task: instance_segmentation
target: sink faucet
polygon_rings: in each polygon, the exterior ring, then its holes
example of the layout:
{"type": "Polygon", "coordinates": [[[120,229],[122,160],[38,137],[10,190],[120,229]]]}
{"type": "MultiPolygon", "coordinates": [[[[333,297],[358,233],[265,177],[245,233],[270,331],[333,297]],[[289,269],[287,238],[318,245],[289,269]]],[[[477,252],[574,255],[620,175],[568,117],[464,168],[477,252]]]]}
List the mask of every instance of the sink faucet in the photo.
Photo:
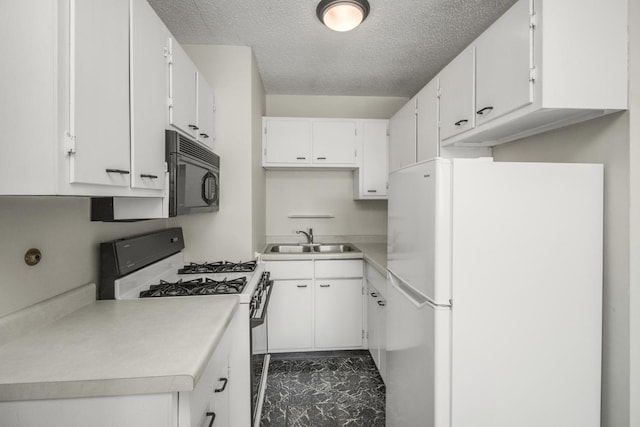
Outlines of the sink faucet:
{"type": "Polygon", "coordinates": [[[314,236],[313,235],[313,231],[311,227],[310,229],[309,227],[308,232],[306,232],[303,230],[298,230],[297,229],[296,234],[303,234],[306,236],[307,240],[307,244],[313,244],[313,240],[314,236]]]}

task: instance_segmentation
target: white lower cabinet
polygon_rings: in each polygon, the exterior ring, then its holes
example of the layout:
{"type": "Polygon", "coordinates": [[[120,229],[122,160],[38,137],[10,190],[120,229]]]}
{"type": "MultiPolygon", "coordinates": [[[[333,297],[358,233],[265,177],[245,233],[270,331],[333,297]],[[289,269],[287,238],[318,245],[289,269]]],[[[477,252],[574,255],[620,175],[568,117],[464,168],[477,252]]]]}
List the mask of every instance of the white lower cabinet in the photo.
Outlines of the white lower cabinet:
{"type": "Polygon", "coordinates": [[[386,286],[384,277],[378,272],[367,266],[366,278],[367,284],[367,317],[368,345],[369,351],[383,380],[386,379],[386,300],[380,289],[384,289],[386,286]]]}
{"type": "Polygon", "coordinates": [[[313,295],[312,280],[274,280],[274,284],[269,305],[268,332],[269,351],[289,351],[306,350],[312,348],[313,342],[313,331],[312,327],[313,317],[313,295]]]}
{"type": "Polygon", "coordinates": [[[270,271],[274,284],[269,307],[268,334],[269,348],[271,352],[281,352],[363,348],[364,339],[363,272],[362,260],[341,260],[266,261],[266,270],[270,271]]]}
{"type": "Polygon", "coordinates": [[[363,338],[362,289],[362,279],[316,279],[315,312],[315,347],[319,349],[352,348],[362,347],[363,338]]]}

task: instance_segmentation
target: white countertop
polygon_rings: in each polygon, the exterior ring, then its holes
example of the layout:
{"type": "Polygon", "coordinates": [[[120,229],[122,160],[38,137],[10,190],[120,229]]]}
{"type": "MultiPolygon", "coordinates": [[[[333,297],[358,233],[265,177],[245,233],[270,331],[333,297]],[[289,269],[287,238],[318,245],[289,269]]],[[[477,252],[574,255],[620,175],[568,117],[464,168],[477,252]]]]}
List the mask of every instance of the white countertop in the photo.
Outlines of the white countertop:
{"type": "Polygon", "coordinates": [[[387,256],[387,243],[360,243],[356,245],[359,249],[363,251],[365,261],[369,263],[372,266],[386,278],[387,256]]]}
{"type": "Polygon", "coordinates": [[[0,401],[170,392],[192,391],[238,307],[238,296],[196,297],[177,297],[157,299],[115,300],[93,302],[57,320],[0,346],[0,401]]]}

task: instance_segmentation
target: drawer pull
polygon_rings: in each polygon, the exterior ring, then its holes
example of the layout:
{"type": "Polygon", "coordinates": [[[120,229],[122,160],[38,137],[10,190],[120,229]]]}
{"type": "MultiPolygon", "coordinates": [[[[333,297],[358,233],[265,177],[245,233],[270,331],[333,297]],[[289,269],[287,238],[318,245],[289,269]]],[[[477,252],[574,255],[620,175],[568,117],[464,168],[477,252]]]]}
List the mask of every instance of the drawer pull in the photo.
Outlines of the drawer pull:
{"type": "Polygon", "coordinates": [[[206,139],[209,138],[209,135],[205,133],[200,133],[200,136],[206,139]]]}
{"type": "Polygon", "coordinates": [[[377,190],[367,190],[368,193],[377,193],[377,190]]]}
{"type": "Polygon", "coordinates": [[[223,392],[226,388],[228,381],[228,379],[226,378],[221,378],[218,380],[223,382],[223,384],[221,388],[214,389],[215,394],[216,393],[223,392]]]}
{"type": "Polygon", "coordinates": [[[296,160],[306,160],[306,157],[296,157],[296,160]]]}
{"type": "Polygon", "coordinates": [[[130,174],[130,172],[125,170],[117,169],[106,169],[106,172],[109,173],[127,174],[130,174]]]}
{"type": "Polygon", "coordinates": [[[454,123],[455,126],[462,126],[464,124],[468,123],[468,120],[464,119],[463,119],[461,120],[460,120],[454,123]]]}
{"type": "Polygon", "coordinates": [[[317,160],[326,160],[326,157],[317,157],[317,160]]]}
{"type": "Polygon", "coordinates": [[[206,416],[209,417],[211,417],[211,420],[208,427],[212,427],[216,416],[215,412],[206,412],[206,416]]]}
{"type": "Polygon", "coordinates": [[[330,284],[321,284],[320,287],[322,288],[326,288],[330,287],[330,284]]]}
{"type": "Polygon", "coordinates": [[[195,125],[191,124],[189,124],[188,127],[194,130],[199,130],[199,127],[195,125]]]}
{"type": "Polygon", "coordinates": [[[147,174],[141,174],[140,177],[142,178],[157,179],[158,177],[157,175],[147,174]]]}
{"type": "Polygon", "coordinates": [[[370,296],[375,298],[379,295],[373,292],[369,294],[372,295],[370,296]]]}
{"type": "Polygon", "coordinates": [[[487,106],[489,107],[485,107],[477,111],[476,114],[481,116],[485,114],[485,112],[489,113],[490,112],[494,109],[493,108],[492,106],[487,106]]]}
{"type": "Polygon", "coordinates": [[[377,304],[382,307],[386,306],[386,302],[382,301],[377,301],[377,304]]]}
{"type": "Polygon", "coordinates": [[[300,288],[305,288],[308,286],[305,284],[298,284],[297,287],[300,288]]]}

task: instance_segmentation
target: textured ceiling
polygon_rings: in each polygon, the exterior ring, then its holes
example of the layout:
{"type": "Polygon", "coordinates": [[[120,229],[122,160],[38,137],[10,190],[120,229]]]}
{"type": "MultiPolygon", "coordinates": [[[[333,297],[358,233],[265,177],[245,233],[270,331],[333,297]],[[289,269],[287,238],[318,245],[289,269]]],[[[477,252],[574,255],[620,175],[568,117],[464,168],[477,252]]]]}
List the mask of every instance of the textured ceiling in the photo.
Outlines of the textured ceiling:
{"type": "Polygon", "coordinates": [[[342,33],[333,32],[320,23],[315,13],[318,0],[148,0],[181,44],[210,44],[250,46],[253,50],[267,94],[295,95],[410,96],[415,94],[452,59],[496,19],[513,4],[516,0],[370,0],[371,12],[361,26],[350,32],[342,33]]]}

